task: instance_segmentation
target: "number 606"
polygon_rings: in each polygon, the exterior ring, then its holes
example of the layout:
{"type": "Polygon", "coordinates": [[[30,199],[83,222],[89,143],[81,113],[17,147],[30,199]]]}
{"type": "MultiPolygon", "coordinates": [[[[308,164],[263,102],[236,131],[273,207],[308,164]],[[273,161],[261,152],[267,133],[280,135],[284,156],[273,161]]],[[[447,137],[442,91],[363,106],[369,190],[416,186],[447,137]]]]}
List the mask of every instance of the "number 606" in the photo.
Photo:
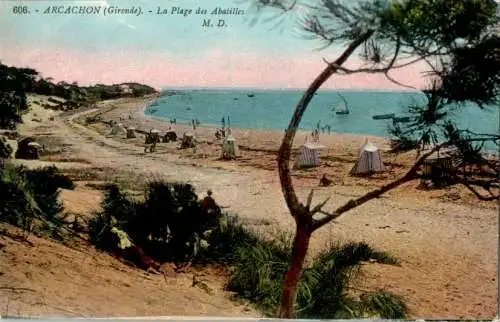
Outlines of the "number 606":
{"type": "Polygon", "coordinates": [[[13,6],[12,10],[14,14],[28,14],[28,7],[26,6],[13,6]]]}

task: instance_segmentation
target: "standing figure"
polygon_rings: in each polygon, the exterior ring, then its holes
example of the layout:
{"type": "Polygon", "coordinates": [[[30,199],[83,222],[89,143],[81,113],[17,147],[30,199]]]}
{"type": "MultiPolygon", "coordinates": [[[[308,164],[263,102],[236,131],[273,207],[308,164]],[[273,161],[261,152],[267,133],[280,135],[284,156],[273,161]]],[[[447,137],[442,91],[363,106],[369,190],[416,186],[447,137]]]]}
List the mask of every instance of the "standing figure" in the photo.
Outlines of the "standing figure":
{"type": "Polygon", "coordinates": [[[208,214],[212,215],[213,214],[217,215],[221,213],[221,209],[220,207],[215,201],[212,196],[212,191],[209,189],[207,192],[207,196],[203,199],[202,203],[205,208],[206,209],[208,214]]]}

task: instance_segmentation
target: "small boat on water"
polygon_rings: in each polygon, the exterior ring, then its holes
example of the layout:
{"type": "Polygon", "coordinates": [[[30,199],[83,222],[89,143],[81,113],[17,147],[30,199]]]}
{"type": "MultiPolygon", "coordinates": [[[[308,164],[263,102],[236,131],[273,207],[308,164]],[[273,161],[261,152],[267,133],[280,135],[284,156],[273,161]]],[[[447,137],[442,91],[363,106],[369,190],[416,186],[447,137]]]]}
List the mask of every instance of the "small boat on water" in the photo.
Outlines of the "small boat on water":
{"type": "Polygon", "coordinates": [[[335,113],[338,115],[348,115],[350,112],[347,106],[344,102],[343,102],[339,104],[335,110],[335,113]]]}
{"type": "Polygon", "coordinates": [[[255,95],[251,93],[247,94],[248,97],[254,97],[255,95]]]}
{"type": "Polygon", "coordinates": [[[375,120],[392,119],[395,117],[395,113],[390,113],[386,114],[374,115],[372,118],[375,120]]]}
{"type": "Polygon", "coordinates": [[[335,109],[335,113],[338,115],[348,115],[350,112],[348,108],[346,99],[339,93],[340,97],[341,97],[342,101],[335,109]]]}
{"type": "Polygon", "coordinates": [[[393,117],[393,123],[407,123],[411,121],[411,117],[407,116],[403,116],[401,117],[393,117]]]}

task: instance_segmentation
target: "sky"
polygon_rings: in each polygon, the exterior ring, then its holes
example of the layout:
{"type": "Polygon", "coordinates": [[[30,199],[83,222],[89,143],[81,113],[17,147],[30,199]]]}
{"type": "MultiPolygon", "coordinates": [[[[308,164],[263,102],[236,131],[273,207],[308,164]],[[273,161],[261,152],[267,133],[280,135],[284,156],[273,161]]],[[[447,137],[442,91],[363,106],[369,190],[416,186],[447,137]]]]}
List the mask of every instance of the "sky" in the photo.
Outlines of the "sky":
{"type": "MultiPolygon", "coordinates": [[[[278,20],[266,21],[276,13],[262,14],[255,13],[248,0],[100,0],[93,1],[29,0],[22,1],[0,0],[0,61],[4,64],[37,69],[45,77],[51,77],[56,81],[78,82],[83,85],[99,83],[141,82],[158,88],[191,87],[305,88],[325,66],[323,59],[334,60],[341,47],[332,47],[318,52],[321,43],[305,39],[298,31],[295,16],[288,16],[276,27],[278,20]],[[101,6],[101,12],[97,15],[65,14],[43,14],[53,6],[101,6]],[[195,15],[197,7],[211,12],[215,7],[244,9],[245,14],[236,16],[195,15]],[[141,7],[142,15],[124,14],[103,14],[105,8],[110,12],[113,8],[132,9],[141,7]],[[202,27],[204,18],[210,18],[215,25],[222,17],[227,27],[202,27]],[[190,15],[171,14],[173,6],[194,11],[190,15]],[[28,6],[29,14],[14,14],[16,6],[28,6]],[[156,14],[159,7],[168,11],[166,15],[156,14]]],[[[322,87],[336,89],[379,89],[402,90],[406,89],[387,81],[382,75],[357,74],[348,76],[334,76],[322,87]]],[[[399,81],[417,87],[425,85],[422,75],[423,66],[418,64],[411,67],[394,71],[391,75],[399,81]]],[[[357,66],[360,60],[354,55],[346,66],[357,66]]]]}

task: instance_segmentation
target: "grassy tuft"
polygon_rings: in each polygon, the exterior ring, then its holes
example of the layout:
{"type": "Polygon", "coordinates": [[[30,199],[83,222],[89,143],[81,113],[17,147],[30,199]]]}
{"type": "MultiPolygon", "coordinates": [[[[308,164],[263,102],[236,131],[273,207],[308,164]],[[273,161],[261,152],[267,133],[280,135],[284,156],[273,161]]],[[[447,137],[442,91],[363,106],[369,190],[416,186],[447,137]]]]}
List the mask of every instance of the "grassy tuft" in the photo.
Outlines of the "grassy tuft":
{"type": "MultiPolygon", "coordinates": [[[[365,293],[361,299],[354,299],[349,293],[350,286],[359,278],[360,263],[371,260],[386,264],[398,264],[397,260],[385,252],[378,252],[365,243],[356,243],[352,242],[342,245],[338,243],[332,244],[326,249],[315,257],[309,266],[305,268],[298,290],[296,312],[300,318],[351,318],[371,316],[379,316],[383,318],[400,318],[406,315],[407,309],[402,298],[387,292],[381,293],[365,293]]],[[[290,235],[284,235],[275,241],[264,241],[258,238],[257,243],[239,245],[237,249],[233,261],[230,280],[228,284],[228,289],[253,302],[260,309],[267,314],[274,315],[280,303],[285,274],[290,264],[292,239],[290,235]]]]}

